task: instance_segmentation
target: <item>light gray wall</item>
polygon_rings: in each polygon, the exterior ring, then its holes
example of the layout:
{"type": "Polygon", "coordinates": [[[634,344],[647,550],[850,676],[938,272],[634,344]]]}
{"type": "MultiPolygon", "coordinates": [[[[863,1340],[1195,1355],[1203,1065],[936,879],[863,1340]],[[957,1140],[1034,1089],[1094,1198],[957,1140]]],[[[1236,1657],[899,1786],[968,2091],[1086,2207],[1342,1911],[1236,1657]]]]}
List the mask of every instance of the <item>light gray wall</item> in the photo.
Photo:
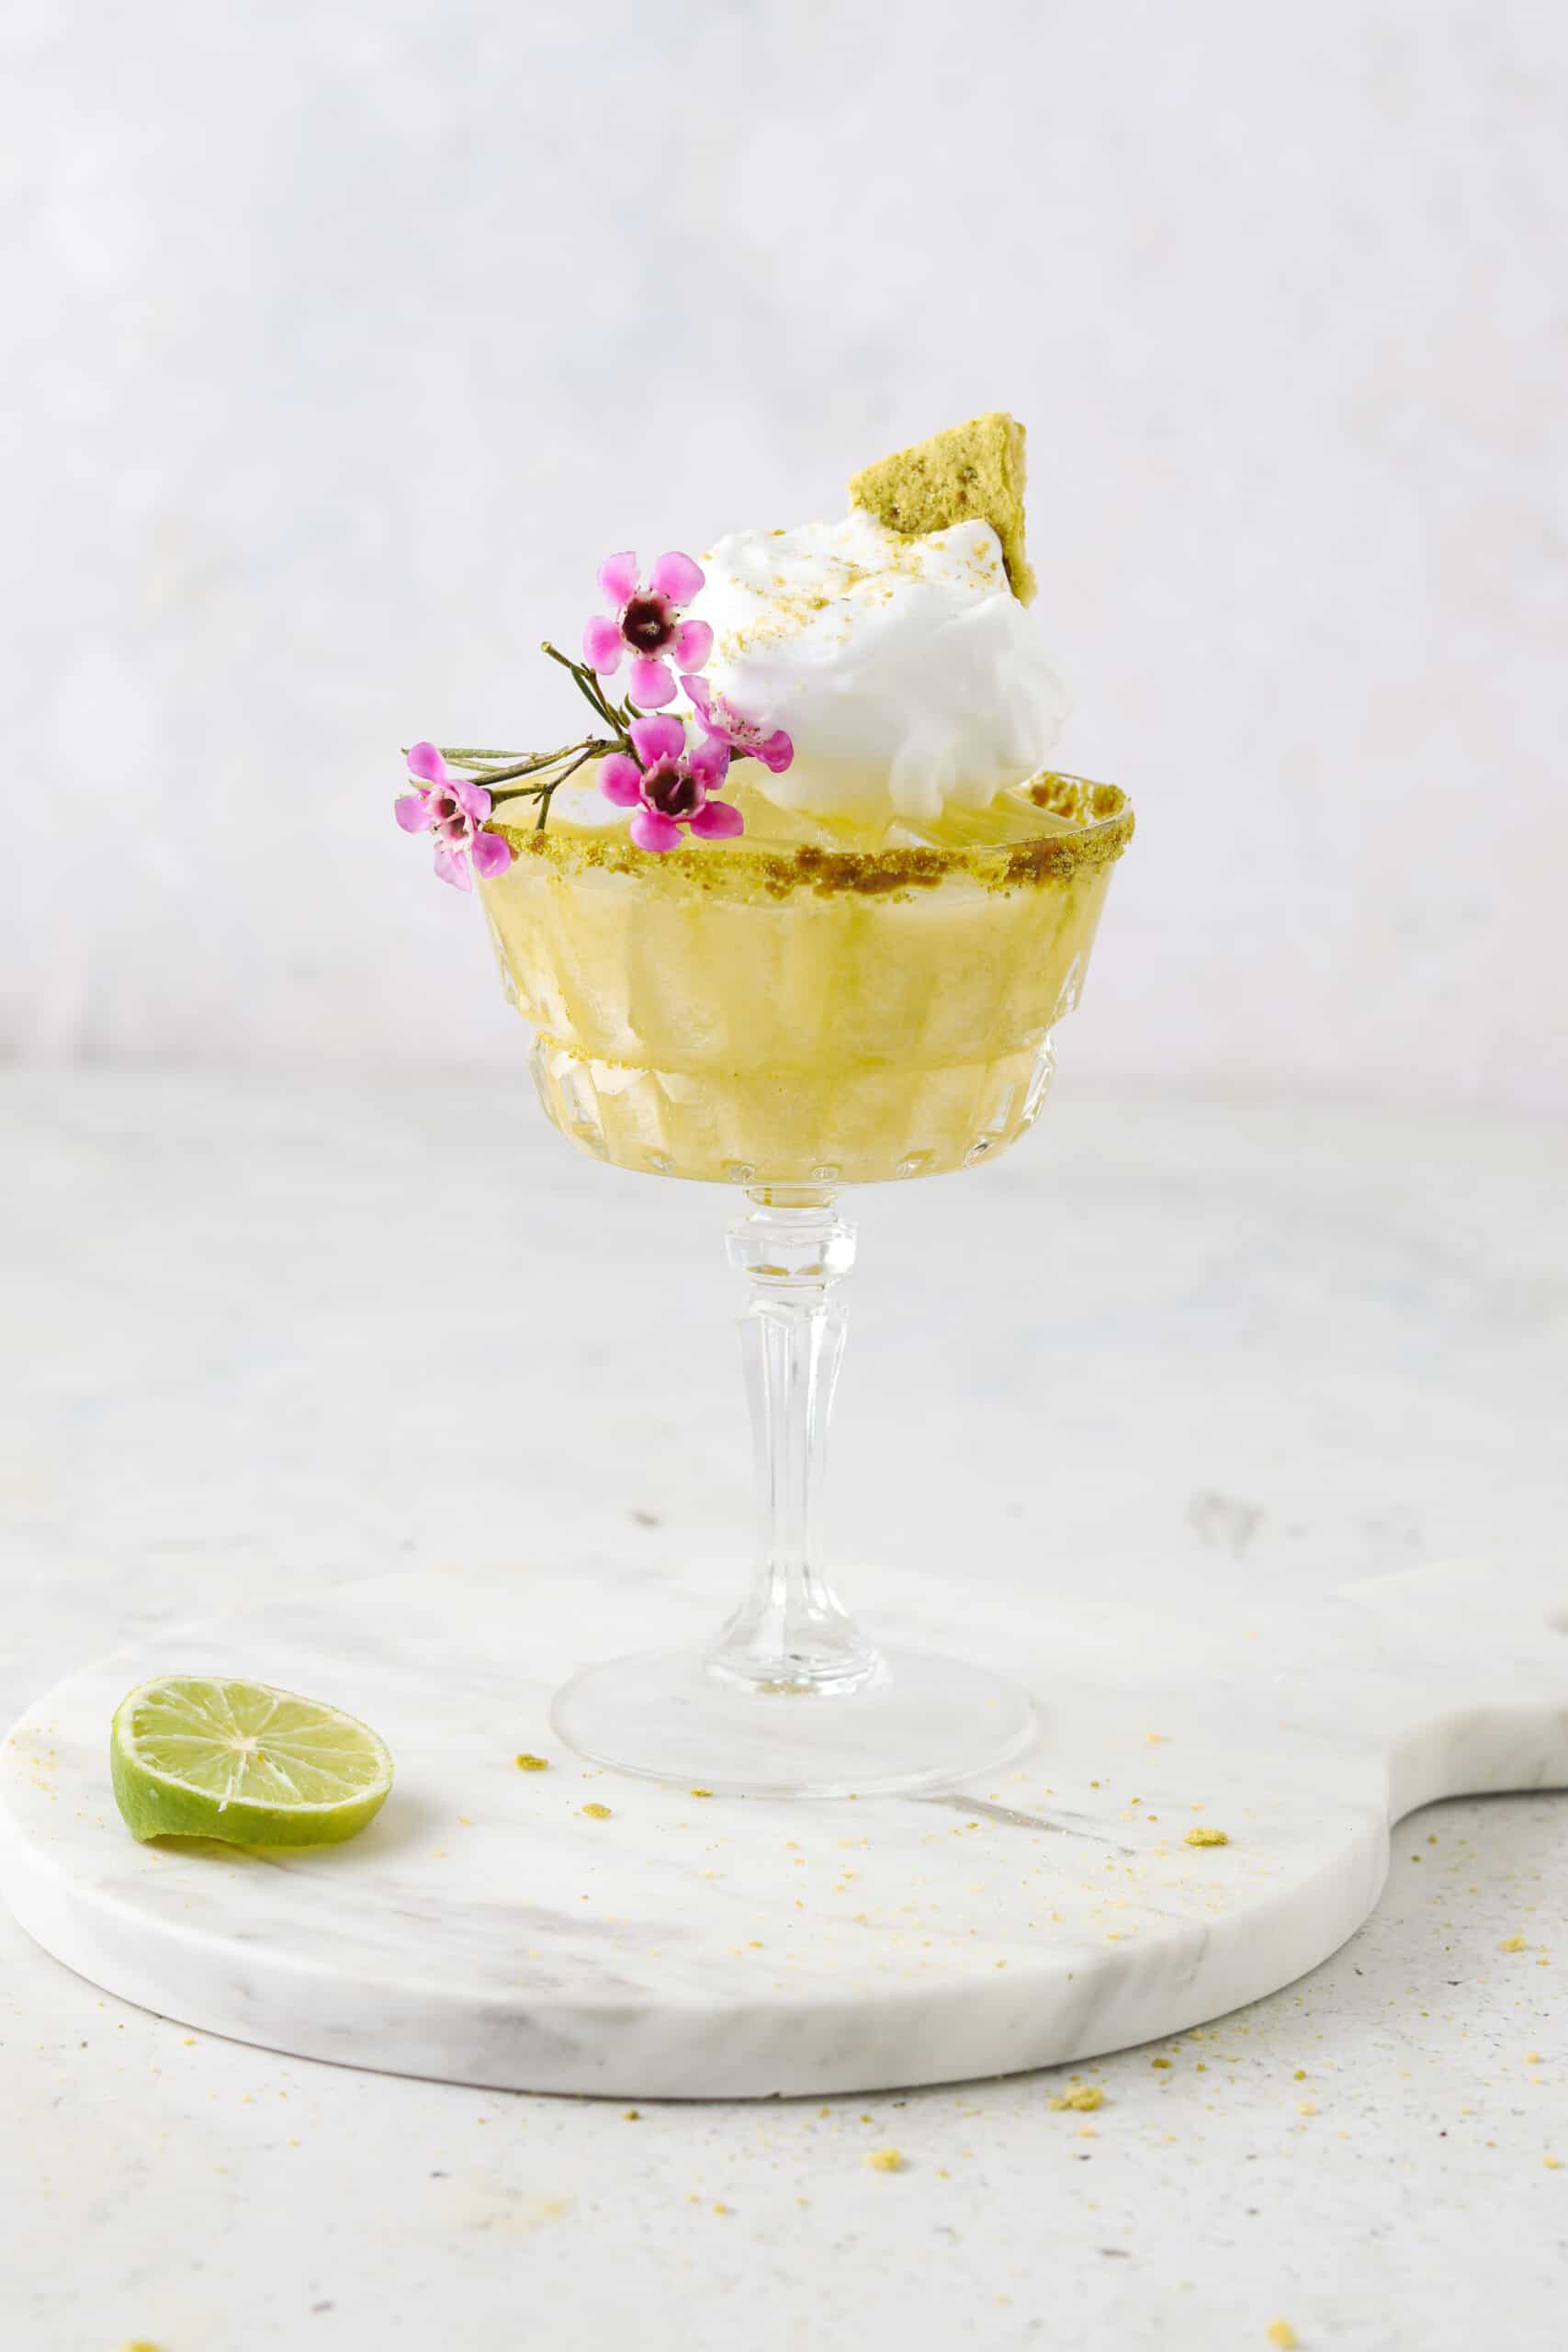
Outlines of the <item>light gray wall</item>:
{"type": "Polygon", "coordinates": [[[1144,816],[1068,1052],[1085,1072],[1180,1080],[1281,1078],[1527,1106],[1568,1105],[1564,651],[1568,12],[1502,0],[962,0],[494,4],[460,0],[155,0],[147,7],[12,0],[6,11],[5,706],[8,851],[0,869],[0,1046],[24,1057],[393,1067],[514,1057],[479,922],[389,822],[400,741],[547,741],[570,707],[532,649],[544,631],[576,636],[600,556],[834,511],[858,462],[985,406],[1010,405],[1030,424],[1041,620],[1078,696],[1063,762],[1128,784],[1144,816]]]}

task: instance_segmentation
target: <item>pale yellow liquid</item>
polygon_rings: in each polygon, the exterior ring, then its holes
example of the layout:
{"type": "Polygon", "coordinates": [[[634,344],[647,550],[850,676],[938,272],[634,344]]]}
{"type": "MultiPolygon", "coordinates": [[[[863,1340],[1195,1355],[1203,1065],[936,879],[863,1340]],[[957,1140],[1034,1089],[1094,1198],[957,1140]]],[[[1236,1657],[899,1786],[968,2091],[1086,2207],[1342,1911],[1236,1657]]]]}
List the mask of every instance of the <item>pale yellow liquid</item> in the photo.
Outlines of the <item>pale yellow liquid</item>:
{"type": "Polygon", "coordinates": [[[868,851],[818,864],[750,792],[744,837],[654,857],[561,825],[541,837],[510,834],[520,854],[505,873],[479,885],[509,994],[537,1034],[532,1063],[547,1113],[566,1136],[614,1165],[699,1180],[786,1187],[870,1182],[950,1170],[1000,1152],[1037,1117],[1050,1080],[1052,1028],[1077,1001],[1111,868],[1132,824],[1119,792],[1066,782],[1047,808],[999,826],[1004,834],[1059,839],[1061,865],[1012,878],[1008,842],[949,846],[947,831],[887,835],[911,869],[906,879],[868,851]]]}

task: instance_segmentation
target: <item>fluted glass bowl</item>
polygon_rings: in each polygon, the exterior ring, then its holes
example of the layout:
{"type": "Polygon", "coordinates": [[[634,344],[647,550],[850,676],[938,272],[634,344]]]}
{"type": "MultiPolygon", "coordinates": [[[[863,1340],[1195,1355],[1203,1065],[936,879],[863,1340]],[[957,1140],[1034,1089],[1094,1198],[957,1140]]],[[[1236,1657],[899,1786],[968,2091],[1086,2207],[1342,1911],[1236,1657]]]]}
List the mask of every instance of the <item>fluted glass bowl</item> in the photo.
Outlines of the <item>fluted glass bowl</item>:
{"type": "Polygon", "coordinates": [[[547,1114],[567,1137],[609,1163],[651,1173],[750,1186],[832,1187],[953,1170],[1000,1152],[1034,1121],[1050,1083],[1052,1029],[1077,1001],[1112,865],[1131,838],[1134,813],[1119,788],[1051,773],[1028,787],[1041,819],[1038,836],[1005,843],[843,849],[743,838],[657,855],[637,851],[621,831],[503,830],[517,854],[510,867],[479,886],[508,994],[536,1034],[532,1065],[547,1114]]]}

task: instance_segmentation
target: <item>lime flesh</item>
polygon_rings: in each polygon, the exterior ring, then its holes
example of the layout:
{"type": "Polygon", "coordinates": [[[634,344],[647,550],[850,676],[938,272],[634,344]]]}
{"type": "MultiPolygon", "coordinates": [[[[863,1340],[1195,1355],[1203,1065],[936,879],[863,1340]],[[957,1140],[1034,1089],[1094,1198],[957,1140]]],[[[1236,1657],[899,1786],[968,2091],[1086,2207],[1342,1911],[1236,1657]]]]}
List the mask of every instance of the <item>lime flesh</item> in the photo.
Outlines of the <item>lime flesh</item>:
{"type": "Polygon", "coordinates": [[[111,1736],[111,1768],[116,1804],[139,1841],[164,1836],[207,1838],[243,1846],[297,1846],[340,1842],[357,1834],[378,1811],[392,1785],[392,1762],[386,1746],[367,1725],[336,1709],[266,1685],[236,1679],[184,1675],[161,1678],[132,1690],[116,1711],[111,1736]]]}

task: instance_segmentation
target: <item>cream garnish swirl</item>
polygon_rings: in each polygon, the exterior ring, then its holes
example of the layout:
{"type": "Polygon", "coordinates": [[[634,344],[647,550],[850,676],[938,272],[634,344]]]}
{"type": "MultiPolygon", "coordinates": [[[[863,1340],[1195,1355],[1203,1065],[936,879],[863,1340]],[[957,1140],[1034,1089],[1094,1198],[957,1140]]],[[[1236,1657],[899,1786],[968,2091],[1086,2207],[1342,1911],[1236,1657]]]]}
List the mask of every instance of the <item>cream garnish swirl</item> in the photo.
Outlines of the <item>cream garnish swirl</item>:
{"type": "Polygon", "coordinates": [[[985,808],[1003,788],[1021,783],[1043,766],[1067,708],[1066,692],[1044,658],[1028,615],[1010,593],[996,531],[976,519],[920,537],[903,537],[858,510],[841,521],[729,535],[702,557],[705,583],[688,609],[713,628],[716,641],[704,677],[730,707],[765,729],[784,728],[794,743],[793,763],[776,775],[749,763],[746,778],[775,803],[830,820],[934,819],[945,808],[985,808]]]}

